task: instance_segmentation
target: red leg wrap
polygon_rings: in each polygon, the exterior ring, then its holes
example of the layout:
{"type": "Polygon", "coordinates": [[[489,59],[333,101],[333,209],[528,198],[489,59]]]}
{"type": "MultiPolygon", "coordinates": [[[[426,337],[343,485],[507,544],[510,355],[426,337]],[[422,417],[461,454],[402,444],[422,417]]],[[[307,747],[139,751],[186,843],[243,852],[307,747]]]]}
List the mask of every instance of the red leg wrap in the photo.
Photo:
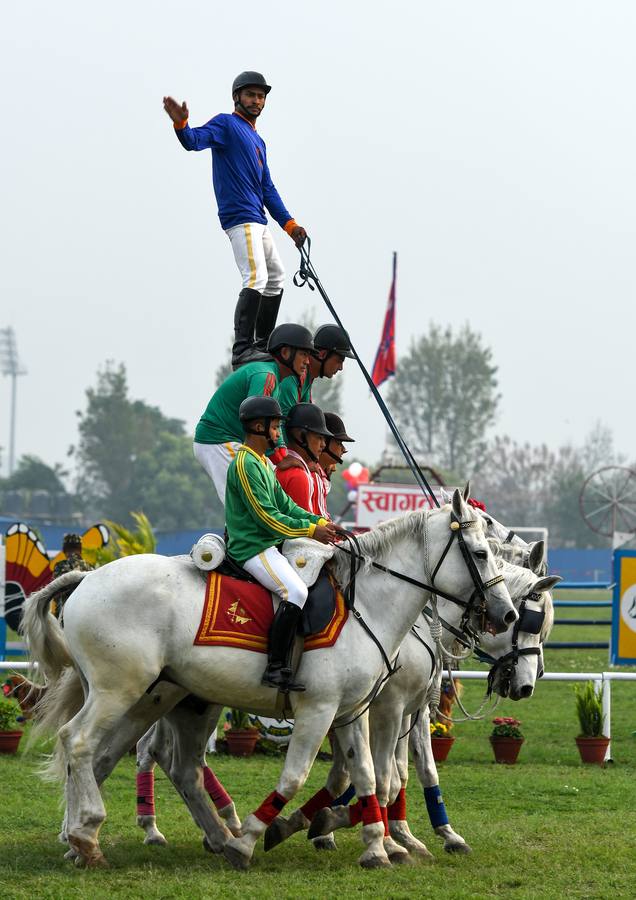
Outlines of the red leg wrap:
{"type": "Polygon", "coordinates": [[[359,798],[358,802],[349,808],[350,824],[355,825],[362,821],[363,825],[367,825],[383,821],[382,816],[376,795],[374,794],[359,798]]]}
{"type": "Polygon", "coordinates": [[[357,825],[362,819],[362,811],[361,800],[359,800],[354,804],[350,805],[349,808],[350,825],[353,826],[357,825]]]}
{"type": "Polygon", "coordinates": [[[317,811],[326,807],[330,807],[333,802],[334,798],[326,788],[322,788],[301,807],[301,811],[310,822],[317,811]]]}
{"type": "Polygon", "coordinates": [[[209,767],[203,766],[203,775],[204,787],[217,809],[222,809],[229,805],[232,801],[231,797],[209,767]]]}
{"type": "Polygon", "coordinates": [[[389,837],[388,814],[386,806],[382,807],[381,805],[380,810],[382,820],[384,824],[385,837],[389,837]]]}
{"type": "Polygon", "coordinates": [[[405,789],[403,786],[400,790],[394,803],[389,805],[388,810],[388,819],[393,820],[407,820],[406,807],[406,794],[405,789]]]}
{"type": "Polygon", "coordinates": [[[275,791],[273,791],[254,812],[253,815],[268,826],[280,813],[288,801],[284,796],[275,791]]]}
{"type": "Polygon", "coordinates": [[[136,778],[137,800],[137,816],[155,815],[154,790],[154,773],[151,771],[143,773],[137,773],[136,778]]]}

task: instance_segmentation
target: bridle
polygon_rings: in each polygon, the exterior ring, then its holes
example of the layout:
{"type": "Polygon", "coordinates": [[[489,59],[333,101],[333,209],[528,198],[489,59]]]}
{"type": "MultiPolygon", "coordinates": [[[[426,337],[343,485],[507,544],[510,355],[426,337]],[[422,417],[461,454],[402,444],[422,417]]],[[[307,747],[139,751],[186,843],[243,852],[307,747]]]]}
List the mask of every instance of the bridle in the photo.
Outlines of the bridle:
{"type": "Polygon", "coordinates": [[[476,648],[475,652],[481,662],[491,663],[487,681],[487,695],[491,696],[496,675],[499,671],[504,686],[509,690],[515,671],[521,657],[537,655],[538,659],[538,667],[537,678],[541,678],[544,674],[543,661],[543,641],[537,647],[518,648],[519,633],[532,634],[540,634],[545,620],[545,609],[535,610],[528,608],[527,601],[540,602],[541,594],[531,591],[522,600],[519,607],[519,617],[514,626],[512,634],[511,648],[509,652],[498,658],[493,657],[480,649],[476,648]]]}

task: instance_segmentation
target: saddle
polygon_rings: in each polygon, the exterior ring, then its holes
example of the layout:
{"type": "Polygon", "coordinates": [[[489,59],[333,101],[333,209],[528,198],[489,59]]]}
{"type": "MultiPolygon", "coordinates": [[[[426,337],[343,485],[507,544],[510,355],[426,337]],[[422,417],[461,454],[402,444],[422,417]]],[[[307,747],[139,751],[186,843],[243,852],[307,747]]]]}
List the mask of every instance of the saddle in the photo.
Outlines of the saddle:
{"type": "MultiPolygon", "coordinates": [[[[332,619],[336,608],[336,586],[329,572],[328,563],[334,552],[334,547],[306,538],[283,541],[281,551],[308,587],[308,597],[303,609],[299,624],[298,633],[304,637],[318,634],[324,630],[332,619]]],[[[215,571],[220,574],[251,583],[260,583],[226,553],[225,559],[215,571]]],[[[272,598],[275,608],[279,598],[272,593],[272,598]]]]}

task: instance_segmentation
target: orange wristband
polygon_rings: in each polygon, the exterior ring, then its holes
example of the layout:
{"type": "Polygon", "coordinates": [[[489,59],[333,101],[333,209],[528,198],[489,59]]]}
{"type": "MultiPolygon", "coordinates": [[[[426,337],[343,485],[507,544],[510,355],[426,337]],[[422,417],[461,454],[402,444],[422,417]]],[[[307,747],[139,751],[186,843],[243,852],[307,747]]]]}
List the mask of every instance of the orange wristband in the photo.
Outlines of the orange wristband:
{"type": "Polygon", "coordinates": [[[179,121],[181,122],[175,122],[173,123],[175,131],[176,130],[181,130],[187,126],[188,120],[186,119],[184,120],[179,121]]]}
{"type": "Polygon", "coordinates": [[[291,219],[284,225],[283,230],[291,237],[293,229],[297,227],[297,222],[293,219],[291,219]]]}

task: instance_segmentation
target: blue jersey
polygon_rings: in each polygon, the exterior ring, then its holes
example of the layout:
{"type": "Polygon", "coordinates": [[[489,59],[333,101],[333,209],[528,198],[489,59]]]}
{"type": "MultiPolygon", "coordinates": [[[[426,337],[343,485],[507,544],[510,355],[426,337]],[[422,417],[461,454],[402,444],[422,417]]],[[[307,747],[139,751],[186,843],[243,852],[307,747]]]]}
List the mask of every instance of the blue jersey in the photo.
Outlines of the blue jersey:
{"type": "Polygon", "coordinates": [[[237,225],[254,222],[266,225],[265,207],[282,228],[292,219],[283,203],[272,181],[267,163],[265,143],[250,122],[238,114],[218,114],[206,124],[192,129],[186,122],[185,127],[175,129],[179,141],[186,150],[196,150],[211,149],[213,162],[213,183],[221,226],[225,230],[237,225]]]}

